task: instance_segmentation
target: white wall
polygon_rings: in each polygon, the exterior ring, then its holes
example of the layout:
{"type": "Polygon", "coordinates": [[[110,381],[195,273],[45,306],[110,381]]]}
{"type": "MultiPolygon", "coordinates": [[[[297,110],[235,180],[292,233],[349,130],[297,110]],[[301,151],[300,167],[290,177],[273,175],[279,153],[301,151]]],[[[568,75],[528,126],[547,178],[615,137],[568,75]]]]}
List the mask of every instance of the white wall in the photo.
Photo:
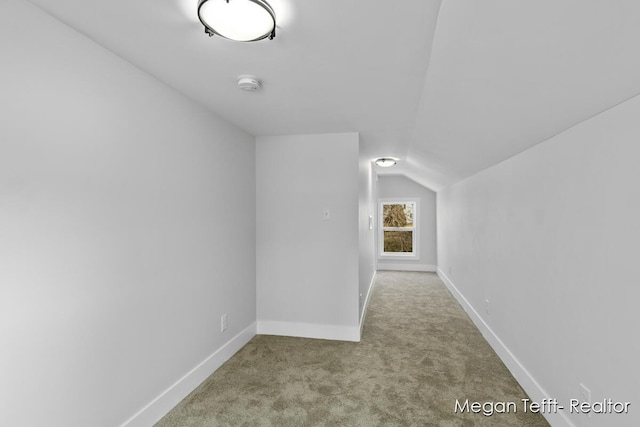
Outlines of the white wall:
{"type": "Polygon", "coordinates": [[[364,319],[365,307],[372,287],[376,269],[375,242],[375,205],[376,183],[372,162],[370,159],[362,155],[362,150],[360,150],[359,171],[359,285],[359,308],[360,326],[362,327],[364,319]],[[370,216],[371,220],[372,229],[370,229],[370,216]]]}
{"type": "MultiPolygon", "coordinates": [[[[377,269],[382,270],[436,271],[437,261],[436,234],[436,193],[429,189],[402,175],[378,175],[378,184],[377,188],[378,198],[409,198],[419,200],[418,213],[418,257],[414,259],[391,258],[383,256],[379,256],[377,269]]],[[[381,241],[378,247],[380,252],[381,241]]]]}
{"type": "Polygon", "coordinates": [[[229,348],[222,346],[243,330],[242,341],[255,329],[255,205],[254,140],[26,2],[9,0],[0,2],[0,122],[0,426],[115,426],[123,423],[164,391],[169,391],[131,424],[148,425],[201,379],[229,348]],[[170,390],[173,383],[222,348],[192,375],[170,390]],[[220,333],[220,315],[229,314],[229,330],[220,333]]]}
{"type": "Polygon", "coordinates": [[[579,383],[590,387],[592,402],[606,398],[633,402],[629,415],[593,415],[590,419],[582,414],[549,417],[554,426],[640,426],[640,369],[640,341],[638,337],[640,288],[637,281],[640,276],[639,248],[640,236],[640,143],[640,98],[636,97],[572,128],[537,146],[438,193],[438,253],[440,274],[447,279],[460,299],[515,375],[534,398],[551,397],[566,405],[571,398],[579,398],[579,383]],[[489,311],[485,311],[485,299],[489,299],[489,311]]]}
{"type": "Polygon", "coordinates": [[[258,333],[351,340],[359,340],[358,317],[359,221],[358,150],[359,137],[357,133],[258,137],[256,141],[257,217],[257,263],[258,333]],[[323,221],[323,208],[330,209],[331,220],[323,221]]]}

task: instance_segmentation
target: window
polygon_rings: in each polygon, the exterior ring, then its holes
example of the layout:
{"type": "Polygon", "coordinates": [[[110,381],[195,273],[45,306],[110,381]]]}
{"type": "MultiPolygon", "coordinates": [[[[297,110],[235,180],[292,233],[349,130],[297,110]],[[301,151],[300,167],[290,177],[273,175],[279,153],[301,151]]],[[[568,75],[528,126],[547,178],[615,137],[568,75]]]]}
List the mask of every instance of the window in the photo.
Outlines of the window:
{"type": "Polygon", "coordinates": [[[380,222],[379,231],[379,244],[381,256],[401,257],[417,257],[417,200],[400,200],[396,199],[394,200],[381,200],[379,214],[380,222]]]}

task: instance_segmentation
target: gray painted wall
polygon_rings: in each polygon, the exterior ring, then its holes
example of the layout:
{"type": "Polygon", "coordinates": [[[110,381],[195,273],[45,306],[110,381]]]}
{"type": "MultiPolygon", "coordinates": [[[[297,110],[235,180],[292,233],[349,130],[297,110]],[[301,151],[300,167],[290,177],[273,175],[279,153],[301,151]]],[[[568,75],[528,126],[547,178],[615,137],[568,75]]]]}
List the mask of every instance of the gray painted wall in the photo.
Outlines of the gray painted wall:
{"type": "Polygon", "coordinates": [[[596,414],[589,418],[584,414],[568,413],[569,399],[580,399],[579,383],[591,389],[591,402],[610,400],[640,402],[640,372],[637,368],[640,352],[638,337],[640,288],[638,284],[640,269],[638,245],[640,241],[640,169],[637,162],[640,157],[640,98],[636,97],[582,123],[518,155],[438,193],[438,250],[440,274],[448,280],[464,305],[533,399],[555,398],[567,409],[549,418],[558,426],[573,425],[640,426],[640,412],[635,408],[627,414],[596,414]]]}
{"type": "Polygon", "coordinates": [[[359,341],[358,314],[359,241],[359,168],[359,137],[357,133],[257,137],[256,144],[257,209],[257,271],[258,333],[359,341]],[[326,207],[330,212],[330,220],[323,220],[323,211],[326,207]]]}
{"type": "Polygon", "coordinates": [[[366,301],[371,290],[376,269],[375,236],[376,183],[374,171],[371,160],[363,156],[361,150],[359,177],[359,254],[360,258],[359,263],[359,315],[362,323],[366,301]],[[370,216],[372,220],[370,230],[370,216]]]}
{"type": "MultiPolygon", "coordinates": [[[[379,175],[377,182],[378,199],[399,198],[412,198],[419,199],[418,228],[419,244],[418,259],[409,260],[398,258],[380,257],[378,253],[377,269],[382,270],[400,270],[435,271],[437,263],[436,236],[436,194],[431,190],[402,175],[379,175]]],[[[379,241],[378,252],[382,244],[379,241]]],[[[380,221],[376,221],[377,228],[380,221]]]]}
{"type": "Polygon", "coordinates": [[[120,425],[243,330],[255,324],[255,211],[254,138],[226,123],[25,1],[0,1],[0,87],[0,337],[0,426],[111,426],[120,425]],[[224,312],[229,315],[229,330],[220,332],[220,318],[224,312]]]}

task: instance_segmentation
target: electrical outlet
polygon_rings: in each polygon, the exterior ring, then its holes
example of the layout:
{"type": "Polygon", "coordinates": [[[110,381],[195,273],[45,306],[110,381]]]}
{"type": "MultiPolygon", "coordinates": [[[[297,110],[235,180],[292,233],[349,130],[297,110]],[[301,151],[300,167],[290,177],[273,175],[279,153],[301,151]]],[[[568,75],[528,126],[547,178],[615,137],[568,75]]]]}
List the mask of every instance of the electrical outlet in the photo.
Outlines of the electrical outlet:
{"type": "Polygon", "coordinates": [[[228,316],[227,314],[223,314],[221,317],[221,332],[223,332],[227,330],[228,326],[228,316]]]}
{"type": "MultiPolygon", "coordinates": [[[[591,403],[591,393],[589,389],[583,384],[582,383],[579,385],[580,393],[580,401],[584,403],[584,402],[591,403]]],[[[588,417],[591,417],[591,411],[587,413],[588,417]]]]}
{"type": "Polygon", "coordinates": [[[489,299],[485,299],[485,313],[488,314],[490,313],[490,303],[489,299]]]}

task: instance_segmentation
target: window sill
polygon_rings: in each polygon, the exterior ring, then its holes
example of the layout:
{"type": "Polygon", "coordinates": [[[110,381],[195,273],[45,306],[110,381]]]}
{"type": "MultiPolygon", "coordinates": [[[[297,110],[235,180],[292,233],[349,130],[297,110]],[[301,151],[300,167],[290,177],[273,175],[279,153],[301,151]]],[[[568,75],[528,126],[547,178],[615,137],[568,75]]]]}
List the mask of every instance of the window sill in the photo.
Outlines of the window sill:
{"type": "Polygon", "coordinates": [[[419,258],[417,254],[402,254],[400,253],[396,254],[392,254],[386,253],[384,254],[380,254],[378,257],[379,260],[418,260],[419,258]]]}

